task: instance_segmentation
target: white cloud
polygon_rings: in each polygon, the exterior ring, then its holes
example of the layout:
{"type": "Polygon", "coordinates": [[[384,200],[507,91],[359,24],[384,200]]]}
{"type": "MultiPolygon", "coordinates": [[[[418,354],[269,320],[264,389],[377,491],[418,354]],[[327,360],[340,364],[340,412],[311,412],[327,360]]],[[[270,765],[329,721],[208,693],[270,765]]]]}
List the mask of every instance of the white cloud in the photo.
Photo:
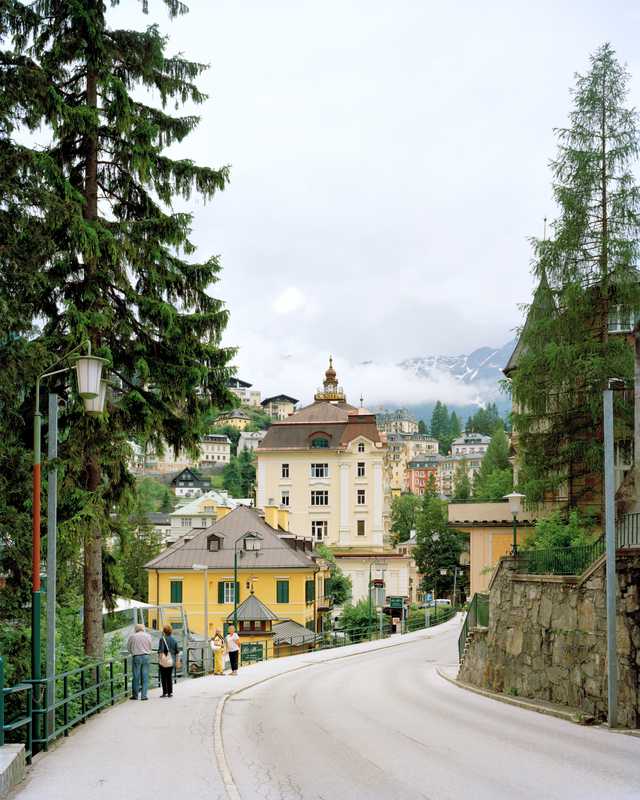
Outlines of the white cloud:
{"type": "Polygon", "coordinates": [[[304,308],[306,304],[306,300],[305,296],[300,290],[295,287],[288,287],[277,296],[272,305],[272,310],[278,314],[289,314],[300,310],[304,308]]]}

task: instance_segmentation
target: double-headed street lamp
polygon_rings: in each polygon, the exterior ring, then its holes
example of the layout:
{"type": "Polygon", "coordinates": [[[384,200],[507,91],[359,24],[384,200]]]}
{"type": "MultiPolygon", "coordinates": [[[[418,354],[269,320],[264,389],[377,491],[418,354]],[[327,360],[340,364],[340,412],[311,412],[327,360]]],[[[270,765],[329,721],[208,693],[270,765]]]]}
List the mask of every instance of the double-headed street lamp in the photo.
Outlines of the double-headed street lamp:
{"type": "MultiPolygon", "coordinates": [[[[40,409],[40,385],[46,379],[75,369],[78,393],[83,400],[86,414],[97,415],[103,412],[107,383],[102,378],[102,369],[107,360],[91,355],[91,343],[87,339],[56,361],[36,379],[33,436],[32,567],[31,664],[33,681],[41,680],[40,624],[41,620],[41,438],[42,416],[40,409]],[[52,368],[72,358],[75,364],[58,369],[52,368]],[[83,355],[78,352],[86,347],[87,352],[83,355]]],[[[47,568],[47,693],[48,706],[54,703],[55,645],[56,593],[57,505],[57,469],[53,466],[49,471],[48,491],[47,568]]],[[[57,429],[58,395],[49,394],[49,440],[48,455],[51,463],[57,458],[57,429]]]]}
{"type": "Polygon", "coordinates": [[[518,553],[517,538],[517,526],[518,516],[522,509],[522,505],[525,495],[517,492],[512,492],[509,494],[505,495],[503,499],[507,500],[509,504],[509,509],[512,515],[513,525],[512,557],[516,557],[518,553]]]}

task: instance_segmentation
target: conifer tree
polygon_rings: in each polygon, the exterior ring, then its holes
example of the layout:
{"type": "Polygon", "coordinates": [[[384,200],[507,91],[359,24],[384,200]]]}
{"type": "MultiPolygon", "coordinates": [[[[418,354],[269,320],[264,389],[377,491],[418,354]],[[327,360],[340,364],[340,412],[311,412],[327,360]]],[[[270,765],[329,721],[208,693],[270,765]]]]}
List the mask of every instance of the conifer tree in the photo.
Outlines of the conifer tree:
{"type": "MultiPolygon", "coordinates": [[[[569,507],[599,502],[602,467],[602,391],[610,377],[632,378],[634,357],[624,337],[608,332],[609,317],[625,321],[640,308],[640,287],[637,276],[640,195],[632,172],[638,151],[637,113],[626,106],[628,74],[616,59],[612,46],[605,44],[592,57],[589,73],[577,76],[568,127],[558,130],[559,153],[552,165],[555,196],[560,210],[549,241],[535,241],[535,271],[539,284],[522,333],[516,367],[512,374],[513,420],[520,448],[519,482],[530,501],[542,501],[548,493],[565,494],[569,507]]],[[[621,406],[616,411],[618,437],[625,437],[632,427],[628,412],[621,406]]]]}
{"type": "MultiPolygon", "coordinates": [[[[61,382],[53,387],[69,401],[60,422],[64,471],[61,517],[82,538],[84,559],[84,635],[86,655],[99,658],[102,651],[103,540],[112,506],[132,486],[126,470],[129,437],[194,449],[207,408],[229,402],[226,387],[230,351],[219,346],[228,315],[221,302],[208,293],[220,270],[216,256],[197,263],[189,236],[192,215],[172,210],[172,201],[196,191],[207,200],[226,186],[229,170],[198,166],[188,159],[168,157],[164,149],[183,141],[199,122],[195,115],[173,116],[165,108],[187,102],[201,104],[206,98],[194,83],[206,66],[165,54],[167,42],[155,25],[143,31],[117,30],[108,27],[104,0],[40,0],[28,6],[9,0],[0,7],[0,141],[3,183],[13,178],[25,196],[2,208],[2,276],[0,310],[11,305],[11,298],[20,291],[24,315],[42,326],[30,342],[28,362],[45,365],[88,338],[97,354],[106,358],[116,385],[103,418],[84,417],[79,399],[61,382]],[[14,141],[17,126],[49,131],[51,141],[43,148],[30,148],[14,141]],[[160,108],[140,98],[148,94],[159,96],[160,108]],[[16,231],[7,224],[15,214],[16,231]]],[[[173,16],[188,9],[176,0],[163,0],[173,16]]],[[[19,320],[10,332],[21,332],[19,320]]]]}
{"type": "Polygon", "coordinates": [[[470,498],[472,489],[471,482],[468,473],[468,465],[465,459],[463,459],[457,464],[453,479],[453,498],[457,500],[466,500],[470,498]]]}
{"type": "Polygon", "coordinates": [[[511,491],[512,485],[512,471],[509,459],[509,443],[502,425],[498,425],[493,433],[491,441],[483,458],[474,482],[473,494],[477,499],[490,501],[499,500],[511,491]]]}

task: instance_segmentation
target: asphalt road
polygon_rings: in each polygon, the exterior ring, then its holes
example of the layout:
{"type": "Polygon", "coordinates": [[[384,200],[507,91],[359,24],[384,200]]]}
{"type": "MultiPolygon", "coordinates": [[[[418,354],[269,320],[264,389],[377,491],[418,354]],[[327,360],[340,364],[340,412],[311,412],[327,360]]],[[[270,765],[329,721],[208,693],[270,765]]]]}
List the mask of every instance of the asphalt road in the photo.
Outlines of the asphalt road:
{"type": "Polygon", "coordinates": [[[381,651],[311,666],[270,680],[231,697],[225,705],[222,727],[225,754],[241,799],[296,800],[412,800],[417,797],[432,800],[490,800],[530,798],[537,800],[640,799],[640,739],[599,728],[588,728],[500,703],[455,687],[437,675],[434,664],[454,662],[457,627],[447,626],[447,630],[434,630],[432,636],[381,651]]]}

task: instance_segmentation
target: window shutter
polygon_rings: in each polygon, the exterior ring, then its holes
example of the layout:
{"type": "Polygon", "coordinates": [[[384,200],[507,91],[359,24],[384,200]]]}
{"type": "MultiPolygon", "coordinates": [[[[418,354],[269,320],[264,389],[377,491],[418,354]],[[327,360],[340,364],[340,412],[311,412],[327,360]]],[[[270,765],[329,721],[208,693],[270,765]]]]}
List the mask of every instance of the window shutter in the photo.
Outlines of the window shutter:
{"type": "Polygon", "coordinates": [[[277,581],[277,599],[276,597],[278,603],[289,603],[289,581],[277,581]]]}
{"type": "Polygon", "coordinates": [[[313,580],[306,580],[306,602],[309,603],[313,602],[315,598],[315,585],[313,580]]]}
{"type": "Polygon", "coordinates": [[[220,604],[224,604],[224,582],[219,580],[218,585],[218,603],[220,604]]]}

